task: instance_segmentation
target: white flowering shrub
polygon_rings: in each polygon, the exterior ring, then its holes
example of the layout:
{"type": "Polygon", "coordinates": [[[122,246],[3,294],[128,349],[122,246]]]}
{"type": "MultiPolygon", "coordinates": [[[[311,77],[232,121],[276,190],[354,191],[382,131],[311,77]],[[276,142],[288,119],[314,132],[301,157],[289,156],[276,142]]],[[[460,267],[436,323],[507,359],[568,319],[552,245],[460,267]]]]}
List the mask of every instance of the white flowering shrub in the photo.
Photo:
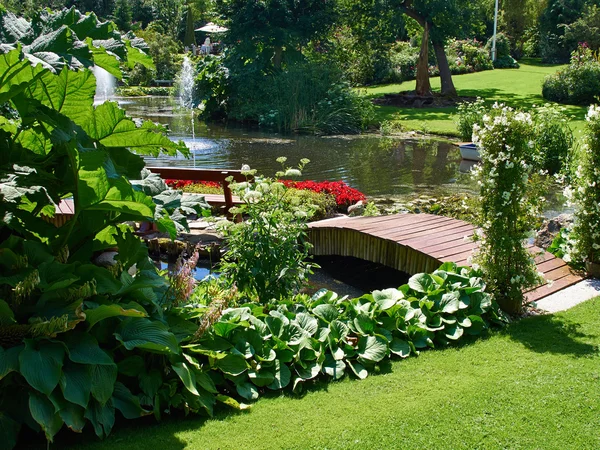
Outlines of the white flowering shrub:
{"type": "Polygon", "coordinates": [[[486,112],[487,108],[483,99],[479,97],[473,102],[464,102],[458,105],[455,121],[460,136],[463,141],[468,141],[472,140],[472,137],[474,125],[481,125],[483,116],[486,112]]]}
{"type": "Polygon", "coordinates": [[[503,310],[515,314],[521,311],[523,299],[523,290],[540,284],[543,280],[537,270],[532,256],[524,247],[524,242],[535,225],[543,200],[540,195],[540,180],[536,173],[539,162],[533,149],[533,122],[530,114],[516,111],[511,108],[496,104],[483,118],[481,126],[475,124],[473,137],[480,150],[482,163],[472,172],[480,187],[480,201],[479,232],[476,238],[481,241],[480,249],[475,259],[482,266],[488,286],[503,310]]]}
{"type": "Polygon", "coordinates": [[[573,253],[565,255],[565,260],[587,263],[600,263],[600,107],[596,105],[591,105],[586,116],[586,128],[584,141],[575,157],[571,184],[565,188],[564,193],[571,205],[575,207],[575,219],[571,238],[573,242],[573,253]]]}
{"type": "MultiPolygon", "coordinates": [[[[310,243],[306,241],[307,222],[314,213],[317,207],[300,201],[294,202],[294,198],[289,198],[289,189],[275,179],[262,177],[257,177],[252,181],[230,184],[232,192],[243,200],[244,204],[231,210],[233,214],[245,217],[241,223],[235,223],[226,221],[220,224],[220,230],[223,234],[228,248],[221,266],[222,276],[238,287],[239,291],[254,300],[264,303],[288,297],[298,291],[303,285],[313,266],[307,260],[310,243]]],[[[284,169],[275,176],[289,178],[301,175],[301,170],[310,161],[303,159],[297,169],[284,167],[287,158],[278,158],[284,169]]],[[[248,171],[248,175],[254,175],[254,171],[248,171]]]]}

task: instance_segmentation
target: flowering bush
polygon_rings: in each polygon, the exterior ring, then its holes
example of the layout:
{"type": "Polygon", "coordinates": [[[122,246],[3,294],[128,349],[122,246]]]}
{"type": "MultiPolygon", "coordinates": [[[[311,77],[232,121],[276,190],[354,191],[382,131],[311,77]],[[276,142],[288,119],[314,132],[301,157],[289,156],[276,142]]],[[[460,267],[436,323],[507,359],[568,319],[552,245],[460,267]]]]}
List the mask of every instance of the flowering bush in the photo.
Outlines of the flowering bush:
{"type": "Polygon", "coordinates": [[[569,126],[564,107],[560,107],[546,104],[536,109],[533,115],[536,149],[540,156],[542,168],[552,174],[560,173],[566,161],[570,150],[573,144],[573,132],[569,126]]]}
{"type": "Polygon", "coordinates": [[[166,179],[165,182],[168,186],[174,189],[183,189],[189,186],[194,185],[198,185],[210,188],[216,188],[223,189],[220,183],[212,181],[202,181],[186,180],[166,179]]]}
{"type": "Polygon", "coordinates": [[[488,114],[483,116],[483,126],[475,125],[473,133],[474,141],[480,149],[482,164],[474,169],[473,173],[480,187],[481,200],[480,231],[477,238],[481,241],[480,249],[475,258],[484,270],[486,280],[502,309],[510,313],[519,313],[522,307],[523,290],[541,284],[541,275],[537,272],[532,255],[522,246],[528,234],[534,227],[543,200],[539,194],[539,184],[535,182],[534,172],[539,162],[535,160],[533,136],[533,121],[530,114],[516,111],[511,108],[496,104],[488,114]]]}
{"type": "MultiPolygon", "coordinates": [[[[219,226],[226,240],[228,250],[224,255],[220,274],[238,287],[241,293],[261,303],[267,303],[284,298],[299,290],[302,286],[311,270],[312,265],[306,261],[310,244],[306,240],[307,221],[316,210],[308,205],[296,205],[287,200],[288,190],[283,183],[271,178],[258,177],[252,182],[234,183],[230,185],[233,192],[245,202],[238,208],[232,208],[231,213],[243,215],[246,219],[240,223],[225,221],[220,222],[219,226]]],[[[309,160],[303,159],[298,169],[289,168],[277,173],[277,176],[301,176],[301,170],[309,160]]],[[[287,159],[282,157],[277,160],[283,165],[287,159]]]]}
{"type": "Polygon", "coordinates": [[[572,237],[574,241],[573,253],[564,255],[566,261],[573,259],[577,261],[595,263],[600,262],[600,106],[591,105],[587,114],[586,134],[585,141],[576,156],[572,185],[565,188],[565,195],[570,203],[575,206],[575,219],[572,237]]]}
{"type": "Polygon", "coordinates": [[[363,193],[349,186],[344,181],[324,181],[320,182],[312,181],[304,181],[280,180],[286,187],[304,190],[310,190],[316,192],[329,194],[334,196],[338,207],[347,207],[360,201],[365,201],[366,197],[363,193]]]}

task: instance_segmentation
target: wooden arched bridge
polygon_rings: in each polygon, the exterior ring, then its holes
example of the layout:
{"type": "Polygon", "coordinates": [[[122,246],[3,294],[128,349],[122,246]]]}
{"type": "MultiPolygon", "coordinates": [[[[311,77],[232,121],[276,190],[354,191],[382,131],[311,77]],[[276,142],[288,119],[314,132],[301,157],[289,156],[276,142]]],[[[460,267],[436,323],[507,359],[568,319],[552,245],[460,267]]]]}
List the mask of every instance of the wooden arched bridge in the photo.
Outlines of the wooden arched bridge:
{"type": "MultiPolygon", "coordinates": [[[[475,227],[467,222],[447,217],[427,214],[399,214],[386,216],[345,218],[337,218],[314,222],[309,225],[309,240],[314,246],[311,251],[314,255],[329,255],[350,256],[377,263],[411,274],[422,272],[433,272],[444,262],[454,262],[465,267],[470,265],[470,257],[479,244],[468,239],[475,233],[475,227]]],[[[532,253],[538,255],[535,260],[539,272],[544,273],[545,278],[553,281],[552,286],[544,285],[526,293],[527,302],[535,301],[561,290],[582,280],[581,276],[574,274],[562,259],[531,245],[529,248],[532,253]]]]}

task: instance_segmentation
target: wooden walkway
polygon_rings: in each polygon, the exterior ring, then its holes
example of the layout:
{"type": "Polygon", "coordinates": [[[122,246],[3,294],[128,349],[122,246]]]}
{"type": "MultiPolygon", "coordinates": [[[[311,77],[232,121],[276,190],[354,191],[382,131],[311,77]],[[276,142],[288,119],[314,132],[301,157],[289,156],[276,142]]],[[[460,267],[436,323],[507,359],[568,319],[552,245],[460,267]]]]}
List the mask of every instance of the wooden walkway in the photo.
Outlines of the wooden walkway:
{"type": "MultiPolygon", "coordinates": [[[[433,272],[444,262],[453,262],[463,266],[470,266],[469,257],[479,244],[468,239],[474,234],[475,227],[467,222],[447,217],[427,214],[399,214],[387,216],[329,219],[309,224],[309,240],[314,246],[311,251],[314,255],[329,255],[350,256],[385,265],[412,274],[423,272],[433,272]]],[[[532,290],[526,293],[526,300],[530,302],[535,301],[561,290],[584,279],[573,272],[563,260],[535,246],[528,246],[531,252],[536,255],[535,261],[539,272],[543,273],[546,279],[554,281],[551,286],[545,285],[532,290]]]]}

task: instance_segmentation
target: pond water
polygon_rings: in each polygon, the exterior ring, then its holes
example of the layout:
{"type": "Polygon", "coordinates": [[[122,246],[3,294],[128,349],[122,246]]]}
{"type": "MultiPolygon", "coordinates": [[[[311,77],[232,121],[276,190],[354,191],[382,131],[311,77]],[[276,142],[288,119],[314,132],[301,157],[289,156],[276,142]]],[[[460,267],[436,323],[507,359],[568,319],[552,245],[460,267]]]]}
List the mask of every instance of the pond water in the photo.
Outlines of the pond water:
{"type": "MultiPolygon", "coordinates": [[[[342,180],[376,201],[403,201],[419,195],[450,195],[465,192],[475,192],[475,186],[467,173],[471,165],[462,161],[457,147],[447,140],[417,137],[408,139],[373,135],[321,137],[312,136],[283,135],[235,126],[226,126],[219,124],[206,124],[192,118],[191,113],[178,107],[176,100],[169,97],[142,97],[138,98],[119,99],[119,103],[133,118],[144,118],[167,125],[171,131],[170,138],[184,141],[192,153],[192,158],[174,157],[146,158],[150,166],[173,166],[207,168],[240,169],[244,163],[266,176],[273,176],[281,167],[275,160],[282,155],[288,158],[287,165],[295,166],[301,158],[308,158],[311,162],[304,168],[303,179],[320,180],[342,180]]],[[[551,191],[546,215],[551,216],[564,211],[561,195],[551,191]]]]}

